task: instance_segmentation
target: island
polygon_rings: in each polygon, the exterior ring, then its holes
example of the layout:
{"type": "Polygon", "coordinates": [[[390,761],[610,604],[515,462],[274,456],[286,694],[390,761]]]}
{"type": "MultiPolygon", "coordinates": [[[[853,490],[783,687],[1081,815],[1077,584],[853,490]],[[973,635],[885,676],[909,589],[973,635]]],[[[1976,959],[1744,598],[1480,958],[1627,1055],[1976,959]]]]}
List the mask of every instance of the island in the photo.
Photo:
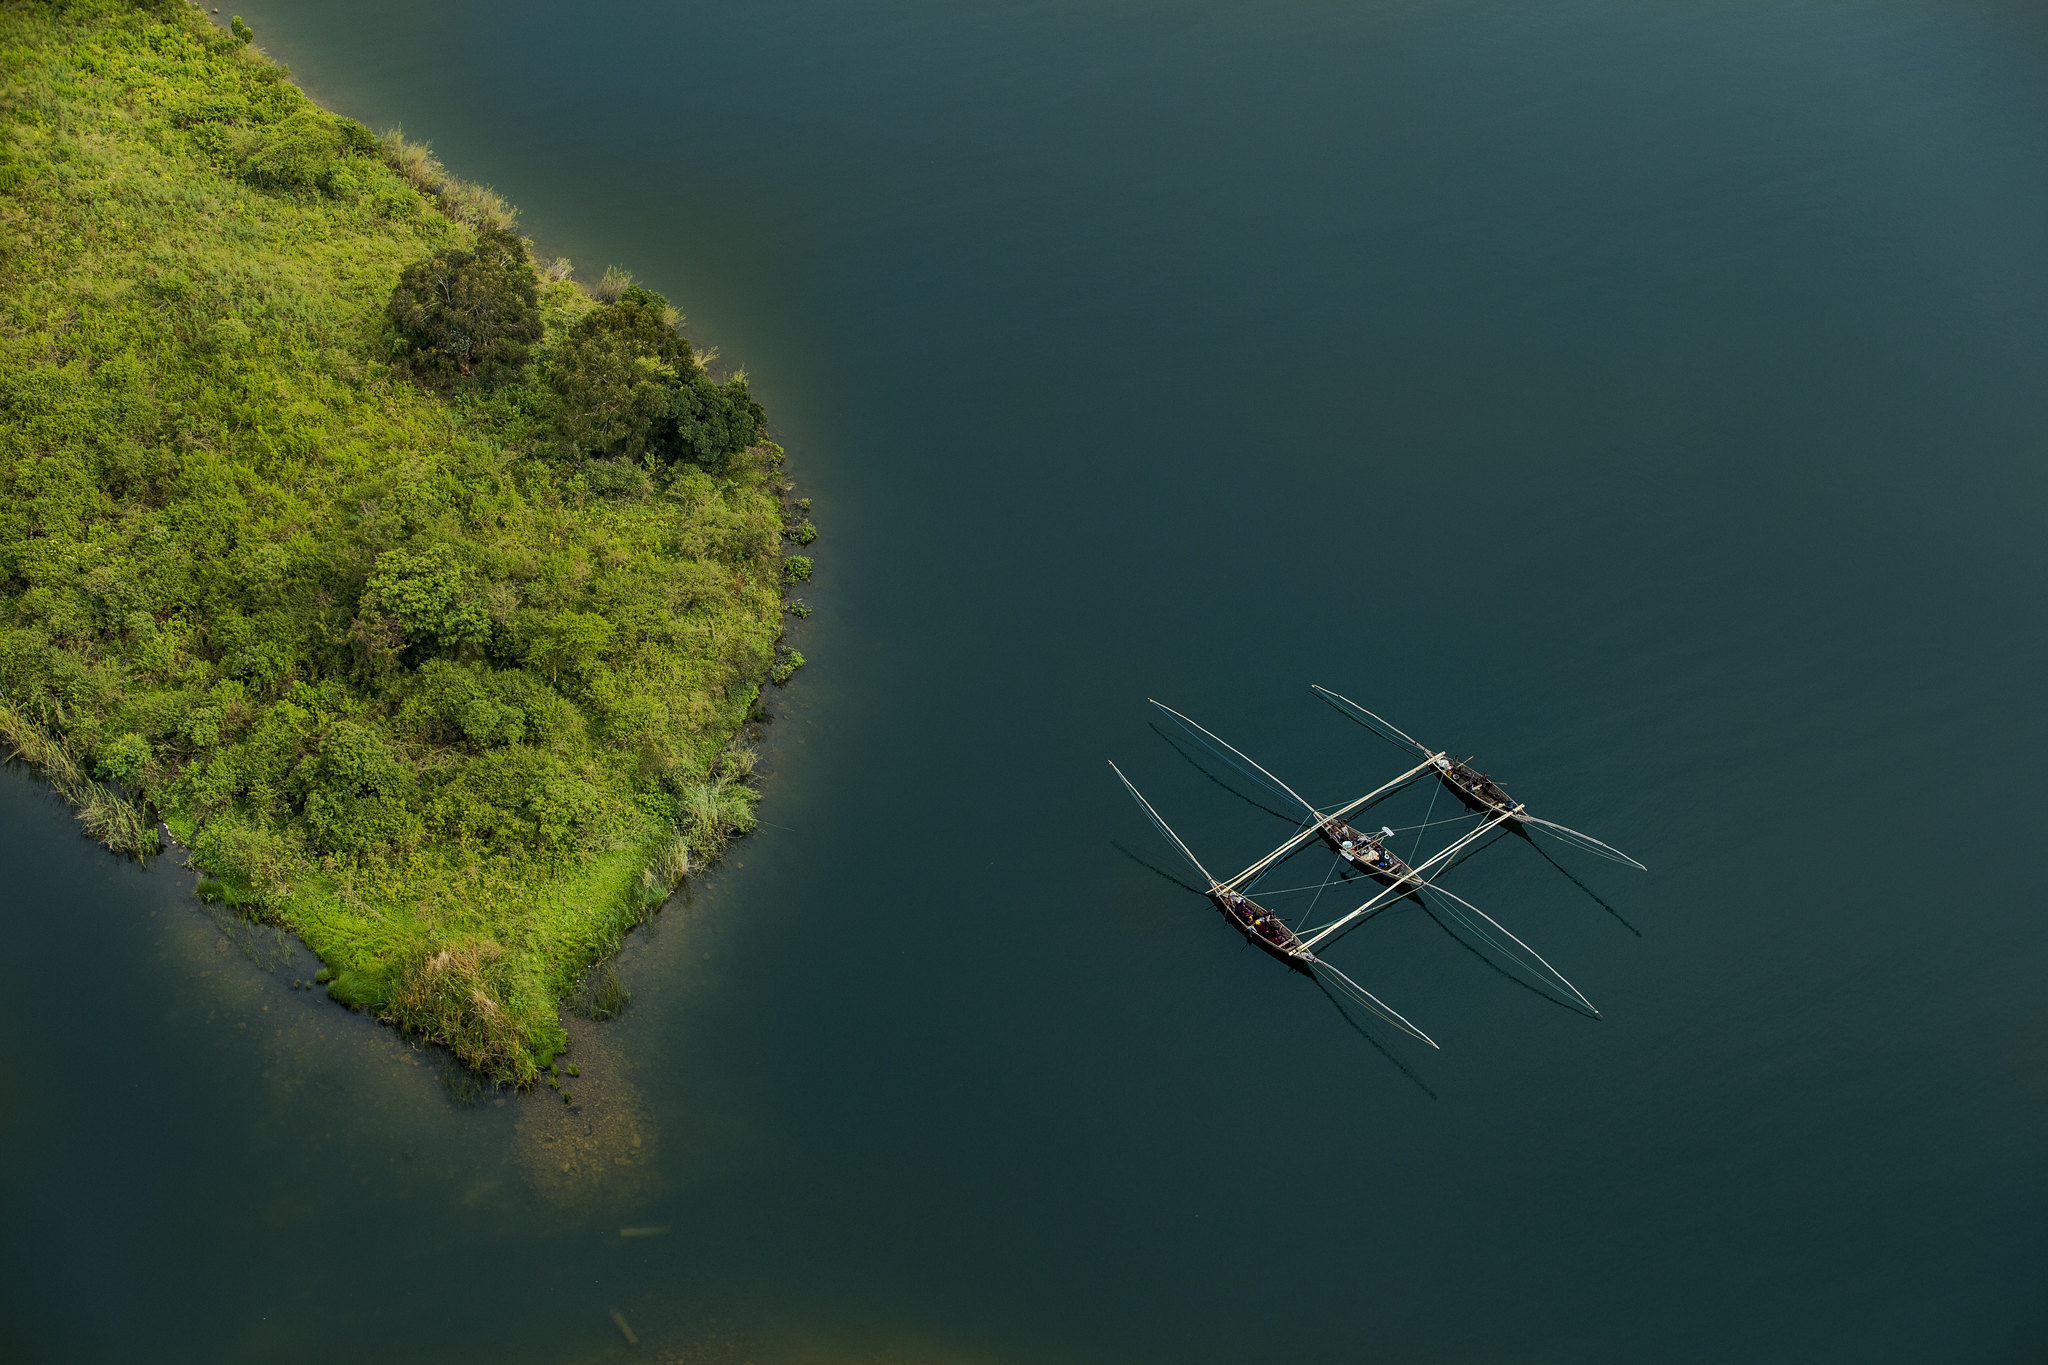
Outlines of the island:
{"type": "Polygon", "coordinates": [[[0,728],[0,735],[72,802],[90,835],[137,858],[183,843],[201,896],[297,934],[320,956],[328,994],[446,1048],[479,1078],[525,1085],[567,1046],[561,1007],[614,1013],[622,993],[603,965],[625,934],[755,820],[748,721],[803,660],[783,643],[791,584],[809,577],[811,536],[747,382],[686,341],[669,301],[616,270],[582,285],[566,260],[538,263],[500,195],[450,176],[424,146],[322,110],[256,48],[239,17],[224,30],[184,0],[76,0],[0,10],[0,728]]]}

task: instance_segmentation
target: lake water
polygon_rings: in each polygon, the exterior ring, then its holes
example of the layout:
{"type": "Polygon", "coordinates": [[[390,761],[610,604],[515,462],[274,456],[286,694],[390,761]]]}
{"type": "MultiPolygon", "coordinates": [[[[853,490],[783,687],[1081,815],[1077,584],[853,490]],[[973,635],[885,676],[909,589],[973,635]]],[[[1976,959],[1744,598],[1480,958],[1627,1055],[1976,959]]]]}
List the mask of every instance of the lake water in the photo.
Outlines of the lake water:
{"type": "MultiPolygon", "coordinates": [[[[431,1053],[304,991],[305,957],[263,968],[190,899],[188,875],[106,857],[18,767],[0,779],[0,990],[17,1078],[0,1126],[11,1197],[0,1231],[0,1348],[17,1361],[610,1361],[2035,1360],[2048,1350],[2048,938],[2040,886],[2048,408],[2048,23],[2023,3],[819,3],[562,5],[241,0],[260,42],[331,108],[430,140],[452,168],[516,200],[542,252],[624,267],[685,305],[693,335],[751,373],[822,529],[801,680],[775,699],[764,829],[624,953],[631,1012],[577,1037],[579,1113],[549,1094],[462,1108],[431,1053]],[[1411,905],[1370,921],[1330,956],[1434,1036],[1438,1053],[1365,1020],[1243,945],[1195,894],[1103,762],[1114,756],[1206,857],[1237,866],[1288,831],[1272,799],[1151,723],[1149,695],[1201,717],[1318,800],[1357,794],[1406,764],[1308,693],[1313,681],[1357,697],[1424,740],[1471,753],[1534,810],[1617,843],[1650,874],[1507,837],[1446,879],[1535,945],[1605,1011],[1594,1021],[1517,985],[1411,905]]],[[[1387,824],[1421,822],[1426,790],[1387,806],[1387,824]]]]}

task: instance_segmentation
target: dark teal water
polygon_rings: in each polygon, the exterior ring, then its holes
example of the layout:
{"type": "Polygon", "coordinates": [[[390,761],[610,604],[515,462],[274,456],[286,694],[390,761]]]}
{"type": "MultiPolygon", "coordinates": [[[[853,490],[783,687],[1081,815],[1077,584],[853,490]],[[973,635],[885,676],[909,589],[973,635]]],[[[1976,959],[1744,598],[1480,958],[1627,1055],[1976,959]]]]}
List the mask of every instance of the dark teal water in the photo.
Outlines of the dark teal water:
{"type": "Polygon", "coordinates": [[[169,867],[144,873],[94,852],[26,776],[0,781],[0,993],[16,1065],[0,1133],[11,1198],[0,1232],[0,1346],[31,1361],[854,1359],[1037,1361],[2039,1360],[2048,1350],[2048,944],[2040,888],[2048,411],[2048,22],[2022,4],[651,4],[244,2],[260,41],[333,108],[431,140],[453,169],[505,191],[544,251],[626,268],[686,305],[693,334],[751,372],[823,527],[804,671],[771,728],[768,827],[625,956],[634,1010],[579,1046],[604,1123],[576,1129],[553,1099],[459,1109],[425,1056],[233,952],[169,867]],[[1397,770],[1400,756],[1313,701],[1311,680],[1357,696],[1422,738],[1473,753],[1535,809],[1634,851],[1650,875],[1506,839],[1446,879],[1536,945],[1605,1010],[1591,1021],[1518,987],[1411,907],[1377,918],[1332,956],[1443,1043],[1440,1054],[1348,1019],[1313,985],[1248,952],[1194,895],[1102,763],[1114,755],[1199,848],[1236,864],[1286,832],[1150,729],[1148,694],[1204,717],[1317,797],[1339,798],[1397,770]]]}

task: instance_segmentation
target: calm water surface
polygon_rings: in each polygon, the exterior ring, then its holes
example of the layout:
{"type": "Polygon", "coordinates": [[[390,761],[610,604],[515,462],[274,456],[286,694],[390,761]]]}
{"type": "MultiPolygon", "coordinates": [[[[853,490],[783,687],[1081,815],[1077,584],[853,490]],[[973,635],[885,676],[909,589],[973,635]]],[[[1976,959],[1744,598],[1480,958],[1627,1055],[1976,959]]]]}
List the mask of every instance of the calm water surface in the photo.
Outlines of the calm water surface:
{"type": "Polygon", "coordinates": [[[802,681],[777,701],[764,829],[625,954],[633,1011],[578,1038],[583,1114],[547,1096],[459,1108],[431,1055],[287,983],[308,961],[261,968],[191,902],[186,874],[110,860],[18,769],[0,780],[0,990],[17,1076],[0,1128],[11,1198],[0,1236],[0,1346],[19,1361],[522,1360],[2037,1360],[2048,1352],[2048,933],[2040,911],[2048,334],[2048,22],[2025,4],[830,3],[552,5],[241,0],[261,42],[332,108],[413,134],[525,207],[527,232],[590,275],[615,262],[672,296],[766,400],[822,527],[802,681]],[[1473,753],[1533,807],[1636,852],[1651,875],[1507,838],[1452,875],[1604,1008],[1595,1022],[1517,986],[1412,907],[1375,919],[1333,957],[1438,1038],[1440,1054],[1347,1017],[1315,986],[1244,950],[1179,875],[1102,763],[1113,755],[1217,863],[1240,863],[1287,831],[1265,797],[1150,728],[1148,694],[1203,716],[1319,799],[1356,793],[1403,765],[1312,698],[1312,680],[1361,697],[1423,739],[1473,753]]]}

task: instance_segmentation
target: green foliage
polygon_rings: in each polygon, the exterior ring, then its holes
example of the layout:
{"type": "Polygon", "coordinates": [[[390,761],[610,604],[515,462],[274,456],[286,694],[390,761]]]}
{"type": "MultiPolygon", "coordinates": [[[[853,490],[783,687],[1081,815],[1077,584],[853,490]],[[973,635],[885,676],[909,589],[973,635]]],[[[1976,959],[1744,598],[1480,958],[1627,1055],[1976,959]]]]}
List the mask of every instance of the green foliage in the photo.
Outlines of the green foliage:
{"type": "Polygon", "coordinates": [[[231,18],[231,31],[235,39],[244,45],[252,43],[254,35],[253,31],[243,20],[241,16],[236,15],[231,18]]]}
{"type": "Polygon", "coordinates": [[[786,685],[806,662],[800,651],[791,650],[771,667],[769,676],[776,685],[786,685]]]}
{"type": "Polygon", "coordinates": [[[152,755],[149,744],[138,734],[130,732],[112,739],[102,746],[97,763],[97,775],[105,780],[129,785],[141,778],[150,763],[152,755]]]}
{"type": "Polygon", "coordinates": [[[590,492],[601,496],[630,498],[646,496],[651,490],[651,482],[646,471],[639,465],[625,459],[593,460],[584,470],[585,485],[590,492]]]}
{"type": "Polygon", "coordinates": [[[360,185],[359,173],[349,163],[349,157],[374,153],[374,144],[359,124],[307,107],[234,141],[238,172],[245,181],[260,188],[297,194],[321,193],[338,197],[352,194],[360,185]]]}
{"type": "Polygon", "coordinates": [[[587,681],[595,677],[615,635],[614,627],[602,616],[593,612],[562,610],[554,613],[537,632],[528,648],[527,659],[554,684],[587,681]]]}
{"type": "Polygon", "coordinates": [[[807,546],[816,539],[817,531],[813,523],[806,518],[788,532],[789,537],[795,544],[807,546]]]}
{"type": "Polygon", "coordinates": [[[755,823],[753,807],[758,795],[751,789],[722,779],[685,785],[680,793],[680,824],[694,848],[713,854],[733,838],[751,831],[755,823]]]}
{"type": "Polygon", "coordinates": [[[501,199],[449,178],[424,147],[320,112],[268,61],[179,2],[71,1],[0,9],[0,318],[0,736],[51,777],[94,837],[137,855],[155,851],[159,817],[183,839],[221,910],[291,928],[319,953],[331,995],[447,1045],[472,1068],[518,1081],[564,1044],[555,1005],[688,870],[752,826],[752,795],[733,743],[773,662],[780,627],[779,502],[745,382],[708,377],[660,297],[622,283],[603,305],[557,274],[538,280],[501,199]],[[625,418],[578,406],[579,396],[626,402],[625,418]],[[412,376],[388,366],[395,332],[412,376]]]}
{"type": "Polygon", "coordinates": [[[790,555],[784,562],[784,575],[789,582],[800,582],[809,580],[813,571],[814,563],[810,557],[801,555],[790,555]]]}
{"type": "Polygon", "coordinates": [[[492,625],[473,576],[450,546],[432,543],[416,551],[396,547],[378,556],[360,601],[358,619],[387,622],[396,627],[401,648],[456,650],[483,643],[492,625]]]}
{"type": "Polygon", "coordinates": [[[739,375],[720,385],[707,376],[689,343],[676,330],[679,318],[663,297],[637,286],[626,286],[615,302],[593,309],[575,324],[552,357],[548,379],[559,401],[558,431],[568,451],[588,455],[692,461],[722,473],[733,473],[739,454],[757,441],[764,415],[739,375]]]}
{"type": "Polygon", "coordinates": [[[403,270],[385,311],[395,333],[401,365],[422,382],[445,387],[465,378],[492,385],[514,377],[543,333],[538,303],[538,278],[524,242],[503,229],[480,231],[474,251],[447,247],[403,270]]]}
{"type": "Polygon", "coordinates": [[[413,774],[377,732],[358,722],[335,721],[319,740],[317,749],[294,768],[287,788],[298,805],[311,846],[320,852],[360,857],[389,856],[410,848],[420,834],[420,821],[406,802],[413,788],[413,774]]]}
{"type": "Polygon", "coordinates": [[[523,962],[490,938],[462,937],[436,949],[415,948],[396,962],[383,1008],[400,1026],[448,1046],[458,1059],[470,1068],[522,1084],[534,1080],[539,1071],[537,1057],[554,1055],[566,1042],[566,1034],[551,1017],[538,1038],[530,1021],[536,1012],[516,1008],[522,1000],[548,997],[545,986],[523,962]]]}

